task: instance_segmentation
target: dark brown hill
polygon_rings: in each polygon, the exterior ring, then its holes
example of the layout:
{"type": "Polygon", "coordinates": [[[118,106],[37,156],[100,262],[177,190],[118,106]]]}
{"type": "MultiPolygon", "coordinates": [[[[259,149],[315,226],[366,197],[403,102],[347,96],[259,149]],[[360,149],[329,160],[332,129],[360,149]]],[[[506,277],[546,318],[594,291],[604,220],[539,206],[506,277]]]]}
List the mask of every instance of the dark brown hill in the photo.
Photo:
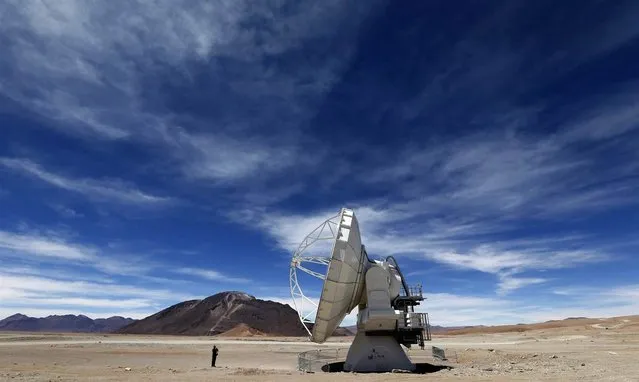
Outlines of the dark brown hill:
{"type": "MultiPolygon", "coordinates": [[[[222,292],[202,300],[192,300],[179,303],[148,317],[121,328],[117,333],[135,334],[216,335],[227,332],[239,326],[267,335],[276,336],[304,336],[308,335],[300,322],[296,311],[288,305],[270,301],[261,300],[242,292],[222,292]]],[[[344,334],[340,331],[337,335],[344,334]]]]}

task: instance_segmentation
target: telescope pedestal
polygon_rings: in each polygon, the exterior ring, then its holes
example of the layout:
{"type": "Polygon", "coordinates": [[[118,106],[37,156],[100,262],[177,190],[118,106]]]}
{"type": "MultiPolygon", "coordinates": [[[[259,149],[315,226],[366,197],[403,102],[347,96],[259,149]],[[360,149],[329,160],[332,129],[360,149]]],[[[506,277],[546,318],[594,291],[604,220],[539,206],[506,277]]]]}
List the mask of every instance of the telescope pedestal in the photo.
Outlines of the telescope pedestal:
{"type": "Polygon", "coordinates": [[[389,372],[395,369],[400,369],[414,371],[415,367],[399,343],[393,336],[387,335],[371,335],[367,336],[363,331],[358,331],[348,352],[344,366],[344,371],[355,372],[389,372]]]}

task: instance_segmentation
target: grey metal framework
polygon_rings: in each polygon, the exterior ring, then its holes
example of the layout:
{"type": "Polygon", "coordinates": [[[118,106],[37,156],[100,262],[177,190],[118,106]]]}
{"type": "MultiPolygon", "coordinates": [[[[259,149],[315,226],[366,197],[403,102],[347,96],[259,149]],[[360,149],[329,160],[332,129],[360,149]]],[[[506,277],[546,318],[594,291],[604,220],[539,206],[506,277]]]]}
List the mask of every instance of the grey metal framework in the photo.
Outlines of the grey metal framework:
{"type": "Polygon", "coordinates": [[[421,298],[423,297],[423,288],[421,284],[415,284],[417,285],[409,286],[408,289],[408,294],[409,296],[413,296],[421,298]]]}
{"type": "Polygon", "coordinates": [[[310,338],[312,336],[310,327],[314,322],[314,318],[317,312],[318,305],[318,301],[305,295],[300,285],[297,272],[298,270],[322,280],[326,278],[325,273],[320,273],[306,267],[305,264],[314,264],[328,267],[332,258],[324,256],[309,256],[304,253],[317,242],[335,240],[339,224],[339,213],[325,221],[308,234],[300,244],[294,253],[292,259],[289,274],[289,279],[291,294],[294,306],[310,338]]]}
{"type": "Polygon", "coordinates": [[[431,340],[431,333],[430,329],[428,313],[421,313],[409,312],[404,315],[403,320],[398,320],[398,329],[400,332],[404,330],[408,330],[410,331],[422,329],[423,331],[423,340],[427,341],[431,340]]]}
{"type": "Polygon", "coordinates": [[[322,369],[325,365],[344,360],[348,351],[348,348],[339,348],[335,349],[319,349],[303,352],[298,354],[298,363],[297,370],[300,371],[309,373],[322,372],[322,369]]]}

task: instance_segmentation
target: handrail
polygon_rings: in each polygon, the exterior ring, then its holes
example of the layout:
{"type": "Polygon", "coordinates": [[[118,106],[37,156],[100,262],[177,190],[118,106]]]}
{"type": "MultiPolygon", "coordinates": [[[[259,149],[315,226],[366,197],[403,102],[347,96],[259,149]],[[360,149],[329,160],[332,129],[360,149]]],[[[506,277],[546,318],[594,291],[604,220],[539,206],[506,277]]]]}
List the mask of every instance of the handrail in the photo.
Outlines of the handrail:
{"type": "Polygon", "coordinates": [[[404,288],[406,295],[406,296],[410,296],[410,291],[405,279],[403,275],[397,262],[393,256],[388,256],[385,261],[389,261],[389,263],[391,259],[397,271],[400,276],[403,288],[404,288]]]}

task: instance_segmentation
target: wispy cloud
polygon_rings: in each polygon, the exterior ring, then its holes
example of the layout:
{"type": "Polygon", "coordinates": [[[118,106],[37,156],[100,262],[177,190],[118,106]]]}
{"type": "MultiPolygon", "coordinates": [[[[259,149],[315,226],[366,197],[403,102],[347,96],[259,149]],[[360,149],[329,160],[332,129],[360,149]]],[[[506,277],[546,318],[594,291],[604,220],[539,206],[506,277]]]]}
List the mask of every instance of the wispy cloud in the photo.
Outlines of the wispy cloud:
{"type": "Polygon", "coordinates": [[[66,275],[63,277],[54,277],[55,270],[47,271],[44,276],[22,275],[2,272],[2,286],[4,291],[10,290],[17,291],[23,295],[27,295],[33,297],[38,297],[44,290],[51,296],[58,294],[78,297],[95,296],[101,296],[104,298],[110,296],[128,296],[138,298],[159,300],[168,299],[178,299],[188,297],[183,294],[178,293],[164,289],[150,288],[137,286],[124,283],[109,283],[94,281],[100,277],[90,277],[83,281],[81,277],[76,277],[73,275],[66,275]]]}
{"type": "Polygon", "coordinates": [[[497,292],[500,295],[504,295],[515,290],[531,285],[544,283],[548,280],[543,278],[519,277],[514,277],[510,275],[500,275],[498,287],[497,292]]]}
{"type": "Polygon", "coordinates": [[[637,122],[639,119],[639,96],[633,88],[632,91],[603,99],[595,99],[603,106],[591,108],[586,107],[590,105],[584,105],[584,115],[575,121],[571,121],[560,133],[558,137],[565,143],[570,143],[582,141],[597,141],[617,137],[638,129],[637,122]]]}
{"type": "Polygon", "coordinates": [[[74,218],[81,218],[85,215],[81,213],[72,208],[59,204],[53,204],[49,206],[55,211],[62,217],[71,219],[74,218]]]}
{"type": "MultiPolygon", "coordinates": [[[[355,209],[362,231],[363,241],[370,255],[401,255],[415,259],[428,260],[462,270],[478,271],[495,275],[498,281],[496,291],[501,294],[506,294],[520,288],[546,282],[544,278],[519,276],[523,272],[571,268],[610,260],[610,256],[595,249],[576,250],[574,246],[583,246],[584,237],[576,235],[539,238],[512,238],[496,241],[491,235],[507,228],[496,226],[492,227],[466,223],[442,222],[437,219],[424,219],[424,211],[407,208],[407,205],[397,204],[384,207],[362,205],[355,209]]],[[[334,215],[340,210],[337,206],[333,211],[329,210],[305,215],[261,212],[240,214],[244,223],[253,224],[270,235],[278,247],[290,254],[309,233],[326,219],[334,215]]],[[[330,256],[330,242],[320,242],[309,250],[318,255],[330,256]]]]}
{"type": "MultiPolygon", "coordinates": [[[[32,307],[43,306],[53,306],[60,307],[63,309],[68,309],[69,307],[98,308],[123,309],[125,310],[145,308],[147,309],[154,305],[150,300],[136,299],[119,299],[97,298],[68,297],[60,298],[55,298],[48,297],[44,298],[28,298],[14,305],[18,310],[20,306],[32,307]]],[[[23,295],[18,297],[26,297],[23,295]]]]}
{"type": "Polygon", "coordinates": [[[57,174],[46,170],[38,164],[26,159],[8,158],[0,158],[0,164],[12,170],[17,171],[35,178],[56,187],[69,191],[78,193],[93,199],[100,199],[130,204],[160,204],[169,202],[172,198],[158,196],[143,192],[135,187],[120,180],[113,179],[109,180],[102,180],[74,178],[57,174]]]}
{"type": "MultiPolygon", "coordinates": [[[[542,214],[549,216],[565,215],[578,210],[587,213],[597,212],[602,207],[634,203],[628,193],[638,187],[636,181],[627,177],[628,166],[634,166],[633,160],[604,174],[588,175],[601,164],[601,153],[579,153],[554,137],[548,138],[489,133],[470,136],[439,144],[435,147],[408,148],[397,161],[373,171],[365,172],[364,181],[380,186],[400,184],[399,196],[416,201],[415,207],[429,210],[431,214],[444,213],[458,215],[462,209],[482,218],[495,220],[499,217],[517,218],[542,214]],[[438,190],[426,192],[425,196],[423,190],[438,190]]],[[[605,129],[607,125],[601,124],[599,129],[605,129]]]]}
{"type": "Polygon", "coordinates": [[[553,291],[556,295],[559,305],[554,313],[549,307],[541,307],[537,313],[538,318],[551,319],[559,314],[569,316],[608,317],[614,315],[620,316],[627,315],[636,315],[639,310],[639,285],[635,284],[630,284],[607,287],[584,286],[576,285],[562,288],[558,288],[553,291]]]}
{"type": "Polygon", "coordinates": [[[418,307],[417,311],[429,313],[429,318],[432,325],[446,325],[450,326],[461,325],[494,324],[511,321],[519,321],[514,310],[514,306],[509,300],[488,297],[469,295],[458,295],[450,293],[431,293],[425,292],[426,300],[418,307]]]}
{"type": "Polygon", "coordinates": [[[427,257],[435,261],[461,268],[472,269],[487,273],[516,272],[532,269],[555,269],[569,267],[578,264],[590,263],[607,260],[608,256],[589,251],[555,251],[551,250],[539,251],[530,250],[518,251],[501,250],[485,245],[476,248],[468,253],[454,253],[426,254],[427,257]]]}
{"type": "Polygon", "coordinates": [[[580,299],[593,299],[594,296],[601,298],[602,302],[613,300],[629,303],[639,303],[639,284],[630,284],[613,287],[609,287],[579,286],[580,285],[558,288],[557,288],[552,292],[557,295],[570,297],[580,299]]]}
{"type": "Polygon", "coordinates": [[[432,323],[436,325],[488,325],[543,322],[549,320],[564,319],[570,317],[587,317],[594,318],[629,315],[636,314],[639,305],[632,294],[637,286],[630,285],[619,287],[607,292],[599,289],[600,293],[581,295],[582,299],[575,301],[565,301],[547,298],[543,303],[532,301],[518,300],[501,297],[497,298],[468,295],[458,295],[443,293],[426,294],[427,299],[419,307],[420,311],[428,312],[432,323]]]}
{"type": "Polygon", "coordinates": [[[39,232],[35,231],[25,232],[0,231],[0,259],[16,259],[24,263],[36,262],[42,266],[54,264],[61,265],[86,267],[104,273],[112,275],[133,275],[141,277],[158,265],[148,260],[143,260],[130,253],[123,254],[116,251],[106,251],[95,246],[74,241],[67,235],[56,231],[39,232]]]}
{"type": "Polygon", "coordinates": [[[24,234],[20,234],[4,231],[0,231],[0,249],[16,253],[20,256],[29,255],[40,257],[47,257],[78,261],[89,261],[95,258],[97,251],[93,248],[66,242],[61,237],[24,234]]]}
{"type": "MultiPolygon", "coordinates": [[[[213,6],[204,1],[187,1],[169,4],[143,2],[87,3],[83,1],[23,3],[9,0],[0,7],[0,12],[7,16],[0,29],[11,41],[0,63],[16,69],[0,83],[0,93],[24,107],[56,123],[44,125],[65,133],[91,139],[126,140],[158,148],[167,154],[161,171],[178,171],[191,180],[227,182],[262,179],[304,162],[308,155],[298,149],[301,137],[298,126],[313,116],[316,106],[338,79],[354,49],[347,41],[355,41],[359,24],[374,7],[371,3],[363,6],[328,0],[319,4],[291,5],[285,13],[275,4],[252,4],[242,1],[224,1],[213,6]],[[166,96],[149,99],[149,72],[160,78],[178,79],[188,84],[205,83],[206,87],[195,87],[184,95],[184,102],[194,104],[188,111],[165,91],[158,92],[166,96]],[[271,65],[269,60],[299,49],[309,40],[319,49],[329,52],[294,68],[271,65]],[[324,38],[339,32],[340,44],[322,42],[324,38]],[[215,132],[210,129],[211,115],[215,115],[215,132]]],[[[145,199],[142,193],[132,198],[145,199]]]]}
{"type": "Polygon", "coordinates": [[[243,278],[232,277],[225,275],[220,272],[213,270],[208,269],[192,268],[187,268],[179,268],[175,269],[175,272],[185,275],[198,277],[203,278],[209,280],[225,282],[234,283],[245,283],[250,282],[250,280],[243,278]]]}
{"type": "Polygon", "coordinates": [[[145,317],[173,303],[188,299],[192,296],[163,289],[144,288],[125,284],[105,283],[90,281],[69,280],[39,276],[19,275],[4,272],[0,269],[0,297],[3,303],[0,309],[0,316],[4,317],[19,312],[30,315],[41,316],[52,314],[84,314],[93,318],[121,315],[137,318],[145,317]]]}
{"type": "MultiPolygon", "coordinates": [[[[614,259],[586,226],[571,223],[616,208],[638,204],[637,83],[612,84],[583,97],[562,97],[559,90],[546,97],[542,88],[555,86],[560,76],[635,40],[638,29],[632,18],[636,5],[613,8],[591,25],[592,36],[576,29],[559,41],[521,39],[511,24],[530,17],[525,7],[501,7],[464,30],[441,53],[418,57],[407,61],[420,63],[420,73],[405,70],[411,91],[394,86],[389,93],[380,71],[400,69],[366,64],[370,23],[361,31],[362,19],[375,20],[375,5],[332,1],[282,4],[223,1],[214,6],[204,1],[154,2],[134,1],[88,2],[80,0],[27,2],[10,0],[0,3],[0,32],[6,43],[1,63],[0,95],[39,123],[8,128],[49,128],[84,144],[141,150],[145,175],[169,179],[172,189],[192,195],[198,211],[221,199],[226,216],[264,232],[286,258],[312,228],[345,206],[353,207],[360,219],[364,241],[371,255],[399,255],[447,270],[481,272],[493,276],[499,298],[439,295],[463,306],[462,318],[493,317],[479,306],[502,306],[508,294],[524,287],[538,288],[551,282],[540,270],[566,270],[614,259]],[[335,126],[336,119],[350,125],[352,117],[372,131],[397,133],[381,146],[377,134],[365,134],[356,126],[335,126]],[[492,34],[497,24],[512,31],[505,40],[492,34]],[[511,37],[524,41],[512,50],[511,37]],[[411,131],[409,139],[399,133],[405,128],[411,131]],[[325,136],[319,128],[336,129],[325,136]],[[355,104],[344,102],[352,93],[355,104]]],[[[133,256],[54,233],[13,232],[0,230],[0,256],[79,265],[108,275],[149,277],[157,263],[132,260],[133,256]]],[[[0,158],[0,167],[59,189],[97,200],[136,206],[163,206],[176,199],[119,179],[105,179],[83,167],[63,169],[24,158],[0,158]]],[[[233,283],[247,280],[213,270],[190,267],[167,271],[190,278],[233,283]]],[[[74,213],[58,207],[59,214],[70,216],[74,213]]],[[[133,305],[144,297],[130,297],[133,305]]]]}
{"type": "MultiPolygon", "coordinates": [[[[374,154],[364,153],[361,168],[356,164],[346,183],[357,189],[363,187],[382,196],[377,198],[348,200],[342,204],[354,207],[361,223],[363,238],[370,254],[403,255],[430,260],[459,269],[478,271],[496,275],[496,292],[504,295],[520,288],[541,284],[548,280],[527,273],[551,269],[570,269],[594,263],[614,260],[614,256],[602,249],[605,245],[589,237],[588,231],[571,230],[571,220],[582,219],[613,208],[628,207],[638,204],[634,195],[639,187],[636,175],[638,157],[628,143],[636,143],[636,92],[634,88],[607,101],[578,104],[569,121],[558,122],[557,133],[540,135],[523,128],[535,123],[543,108],[487,117],[485,123],[494,125],[490,131],[405,145],[397,156],[397,148],[369,150],[374,154]],[[546,233],[532,234],[526,229],[533,220],[551,223],[563,219],[564,223],[550,239],[546,233]],[[624,160],[613,168],[602,169],[610,155],[623,156],[624,160]],[[601,145],[593,149],[593,140],[601,145]]],[[[332,208],[290,213],[275,210],[246,213],[244,222],[265,231],[280,248],[291,252],[309,231],[343,205],[336,205],[332,208]]]]}

